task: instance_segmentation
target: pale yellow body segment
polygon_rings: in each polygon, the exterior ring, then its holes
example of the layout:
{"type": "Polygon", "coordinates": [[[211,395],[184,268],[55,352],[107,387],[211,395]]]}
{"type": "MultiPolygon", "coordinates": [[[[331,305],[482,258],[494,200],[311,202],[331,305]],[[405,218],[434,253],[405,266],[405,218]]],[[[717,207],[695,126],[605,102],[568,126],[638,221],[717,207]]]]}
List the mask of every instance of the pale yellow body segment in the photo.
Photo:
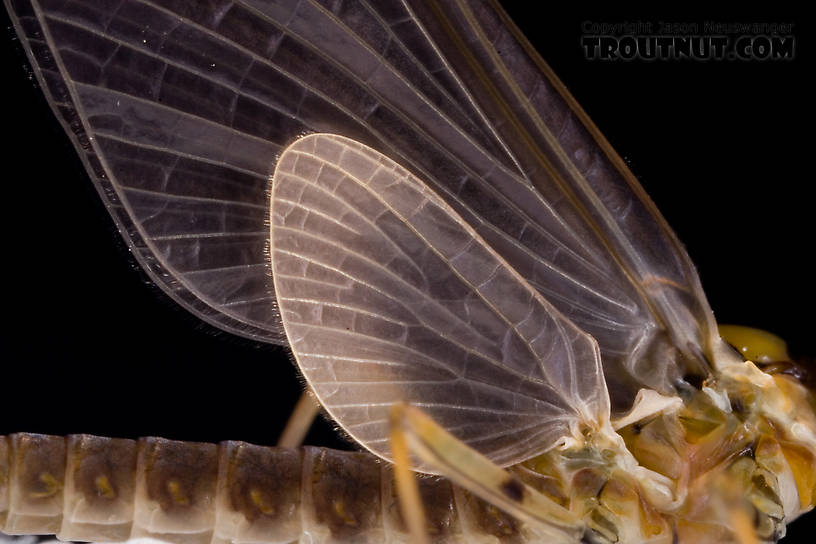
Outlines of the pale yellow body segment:
{"type": "Polygon", "coordinates": [[[762,372],[750,361],[725,366],[717,378],[706,379],[700,390],[690,388],[670,403],[644,395],[633,414],[655,409],[644,417],[624,417],[614,423],[617,433],[606,427],[581,429],[579,435],[569,437],[547,453],[504,471],[480,466],[485,460],[468,452],[422,415],[408,415],[407,429],[424,461],[435,460],[441,471],[469,489],[526,521],[530,536],[538,525],[543,532],[531,537],[530,542],[586,540],[592,542],[660,543],[685,542],[702,543],[733,542],[739,544],[775,542],[784,536],[786,524],[814,507],[816,447],[816,418],[812,409],[812,395],[798,380],[782,374],[773,375],[762,372]]]}
{"type": "Polygon", "coordinates": [[[704,391],[692,392],[679,409],[666,411],[627,425],[619,430],[629,452],[642,467],[669,478],[673,487],[674,503],[660,505],[649,499],[649,491],[616,461],[620,452],[583,447],[552,451],[523,465],[537,474],[546,474],[548,492],[586,521],[588,526],[612,542],[750,542],[753,537],[762,542],[774,542],[784,535],[785,525],[814,506],[814,485],[813,466],[816,459],[816,444],[813,440],[814,418],[807,389],[788,376],[763,374],[749,361],[704,384],[704,391]]]}

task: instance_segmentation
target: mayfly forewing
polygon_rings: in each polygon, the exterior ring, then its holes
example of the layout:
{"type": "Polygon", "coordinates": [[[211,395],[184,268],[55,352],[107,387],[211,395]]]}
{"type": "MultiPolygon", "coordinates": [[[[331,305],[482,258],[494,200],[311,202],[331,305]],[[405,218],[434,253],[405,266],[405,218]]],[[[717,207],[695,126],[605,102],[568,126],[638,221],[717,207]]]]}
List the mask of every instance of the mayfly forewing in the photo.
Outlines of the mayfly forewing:
{"type": "MultiPolygon", "coordinates": [[[[661,294],[667,284],[691,291],[691,306],[706,306],[689,282],[659,269],[632,272],[632,249],[618,239],[611,245],[604,229],[618,224],[598,222],[582,196],[584,163],[597,156],[591,147],[581,158],[574,119],[555,82],[548,80],[519,44],[499,9],[491,4],[348,3],[326,6],[316,1],[215,5],[186,1],[163,4],[128,0],[111,13],[98,3],[6,0],[14,22],[53,108],[66,125],[91,175],[135,255],[158,284],[190,310],[217,326],[263,341],[283,342],[266,256],[266,182],[274,170],[276,153],[301,133],[320,131],[345,135],[374,148],[422,178],[552,304],[600,342],[615,407],[626,409],[644,383],[665,392],[683,372],[677,362],[638,367],[631,348],[671,355],[665,340],[670,323],[643,294],[641,283],[661,294]],[[551,152],[563,157],[559,145],[535,136],[533,149],[522,148],[505,132],[533,124],[542,135],[551,130],[534,115],[519,125],[518,117],[526,102],[502,87],[495,102],[484,101],[486,83],[494,74],[502,86],[529,80],[539,91],[531,105],[553,113],[566,130],[581,165],[561,164],[568,172],[548,184],[536,176],[543,166],[529,162],[551,152]],[[522,73],[499,70],[495,57],[499,49],[522,73]],[[496,48],[484,38],[495,30],[501,43],[496,48]]],[[[617,185],[613,198],[637,204],[631,188],[617,185]]],[[[656,243],[654,250],[685,262],[672,244],[656,243]]],[[[687,348],[688,339],[667,335],[687,348]]]]}
{"type": "MultiPolygon", "coordinates": [[[[264,222],[267,208],[266,192],[272,159],[280,148],[279,143],[305,130],[301,122],[275,123],[276,132],[270,135],[265,127],[244,127],[260,117],[270,123],[266,108],[240,100],[235,81],[237,71],[247,68],[250,56],[219,45],[214,34],[193,24],[176,25],[179,19],[158,5],[127,1],[111,13],[108,5],[85,1],[68,6],[55,2],[8,1],[6,5],[50,104],[72,139],[97,189],[134,256],[157,285],[182,306],[214,326],[261,341],[283,343],[269,278],[264,222]]],[[[193,2],[175,6],[181,11],[204,12],[193,2]]]]}
{"type": "Polygon", "coordinates": [[[497,254],[493,249],[425,184],[385,156],[353,140],[336,135],[315,134],[300,139],[286,149],[279,160],[272,186],[271,233],[273,272],[285,329],[297,363],[322,405],[345,430],[365,447],[387,459],[388,412],[396,401],[420,406],[456,437],[502,466],[516,463],[554,447],[559,439],[579,432],[583,425],[598,428],[608,424],[609,404],[595,341],[568,321],[497,254]]]}
{"type": "MultiPolygon", "coordinates": [[[[430,142],[420,130],[419,136],[415,130],[417,126],[422,127],[433,126],[442,127],[451,126],[444,123],[421,123],[413,125],[411,124],[418,119],[422,120],[423,116],[416,111],[421,111],[422,107],[409,113],[407,118],[411,121],[407,124],[411,130],[403,131],[398,130],[399,120],[395,121],[394,117],[400,117],[392,114],[400,112],[399,108],[393,108],[394,103],[411,104],[410,101],[405,101],[404,96],[394,92],[393,97],[389,96],[382,102],[366,100],[366,97],[373,98],[365,93],[358,93],[356,97],[361,98],[360,103],[368,109],[355,110],[352,108],[341,109],[349,104],[348,97],[344,94],[350,89],[365,89],[365,85],[359,85],[352,79],[344,79],[343,75],[348,73],[341,70],[339,74],[336,72],[331,72],[331,76],[325,79],[335,85],[329,88],[332,92],[330,96],[336,100],[334,102],[320,103],[318,98],[317,102],[326,108],[321,110],[318,108],[310,109],[307,107],[302,111],[309,111],[311,116],[311,120],[317,119],[319,116],[313,114],[319,111],[330,112],[331,121],[322,120],[319,127],[326,130],[330,129],[334,130],[338,127],[345,127],[355,133],[357,132],[353,121],[349,121],[349,118],[354,118],[354,113],[359,111],[374,112],[381,115],[384,110],[391,115],[386,115],[381,118],[369,120],[366,119],[359,125],[363,127],[358,131],[363,135],[362,140],[367,141],[366,138],[370,138],[372,143],[379,141],[376,137],[372,136],[377,130],[390,123],[392,129],[379,133],[389,135],[389,141],[394,142],[393,145],[383,143],[379,149],[384,150],[388,149],[399,150],[401,152],[393,154],[395,159],[405,158],[404,164],[412,163],[428,170],[434,170],[428,166],[435,166],[444,165],[444,161],[438,161],[439,154],[434,152],[434,146],[426,147],[425,144],[430,142]],[[393,102],[389,104],[387,99],[393,98],[393,102]],[[350,112],[351,115],[343,117],[350,112]],[[384,118],[388,122],[383,122],[384,118]]],[[[423,32],[419,31],[417,26],[413,23],[410,17],[406,17],[401,5],[382,3],[387,9],[382,13],[387,13],[392,7],[394,17],[381,17],[382,20],[398,22],[395,26],[401,26],[403,30],[395,31],[400,39],[396,41],[392,39],[389,43],[418,43],[419,50],[408,49],[414,52],[414,58],[418,57],[424,59],[431,59],[432,61],[429,65],[433,69],[426,71],[431,74],[442,74],[439,80],[444,80],[449,83],[438,87],[436,90],[443,89],[447,89],[441,94],[442,98],[448,94],[455,97],[454,101],[457,105],[458,110],[447,110],[437,102],[431,101],[424,104],[433,103],[441,111],[443,110],[450,114],[448,119],[452,119],[459,115],[471,116],[474,119],[481,119],[477,123],[485,120],[479,114],[473,116],[474,110],[471,103],[468,98],[468,93],[461,93],[462,89],[456,83],[450,84],[452,80],[450,71],[445,63],[436,63],[441,58],[436,55],[437,50],[433,48],[427,48],[426,36],[423,32]],[[422,51],[425,55],[417,55],[416,51],[422,51]]],[[[160,55],[170,54],[175,46],[176,53],[184,49],[179,45],[183,44],[183,40],[176,38],[185,37],[205,37],[220,36],[224,39],[220,44],[225,45],[229,42],[239,42],[244,45],[254,37],[260,37],[264,35],[265,29],[258,32],[251,32],[245,31],[247,27],[243,27],[244,31],[240,32],[235,32],[221,31],[230,28],[229,25],[225,25],[214,31],[212,26],[207,26],[208,16],[213,14],[213,12],[208,12],[206,6],[196,6],[201,9],[193,9],[183,12],[177,12],[176,15],[187,15],[187,18],[183,17],[176,20],[182,22],[180,34],[172,36],[168,36],[169,40],[166,43],[170,44],[166,50],[160,51],[160,55]],[[194,21],[197,26],[184,24],[190,21],[194,21]],[[193,31],[204,29],[203,33],[197,34],[193,31]]],[[[23,40],[25,47],[31,47],[33,56],[35,64],[46,61],[50,57],[59,59],[64,52],[73,50],[81,52],[83,43],[81,41],[72,43],[71,47],[49,51],[47,47],[42,47],[44,44],[54,46],[55,42],[49,42],[37,41],[36,36],[38,27],[34,22],[34,18],[28,18],[26,21],[26,28],[30,30],[33,29],[33,34],[28,36],[34,41],[23,40]],[[38,52],[46,54],[40,55],[37,54],[38,52]]],[[[486,203],[483,209],[471,209],[472,215],[464,214],[477,219],[482,218],[488,218],[488,224],[493,226],[485,229],[489,231],[493,227],[497,226],[497,222],[501,214],[491,216],[490,212],[494,210],[502,210],[501,201],[491,200],[490,194],[486,195],[477,191],[467,192],[474,188],[484,189],[485,185],[479,185],[476,179],[477,184],[469,185],[465,184],[466,191],[462,194],[474,195],[478,195],[480,199],[484,197],[486,203]],[[498,206],[495,202],[499,202],[498,206]]],[[[665,421],[657,420],[649,425],[644,432],[642,427],[631,428],[623,430],[624,433],[630,432],[629,439],[635,441],[645,441],[652,446],[657,443],[661,443],[665,442],[666,432],[665,421]],[[649,438],[653,440],[649,443],[649,438]]],[[[491,138],[488,131],[482,134],[477,131],[472,131],[472,125],[465,126],[459,125],[461,131],[448,132],[433,145],[440,145],[446,143],[447,141],[456,142],[457,138],[463,134],[470,134],[474,140],[479,142],[486,147],[494,151],[502,147],[500,143],[490,143],[491,138]]],[[[319,54],[315,57],[309,57],[315,62],[304,62],[302,66],[310,68],[318,66],[322,67],[326,64],[322,64],[327,57],[337,60],[333,55],[337,52],[341,52],[344,56],[349,51],[344,47],[333,47],[338,43],[342,43],[343,40],[333,42],[332,46],[319,49],[319,54]]],[[[143,45],[147,45],[146,41],[149,36],[139,35],[135,40],[133,35],[117,34],[114,39],[118,39],[123,46],[122,50],[127,50],[132,54],[139,51],[143,45]]],[[[76,127],[86,120],[80,115],[74,115],[78,110],[71,107],[70,101],[54,100],[52,95],[52,104],[63,113],[67,113],[72,127],[76,127]]],[[[268,87],[288,90],[294,88],[284,85],[292,80],[280,79],[278,73],[265,73],[263,79],[253,81],[253,83],[263,86],[269,83],[268,87]]],[[[305,37],[303,32],[296,32],[292,33],[284,33],[285,37],[282,41],[286,42],[286,47],[290,47],[294,43],[305,46],[308,51],[314,51],[314,44],[311,44],[309,37],[305,37]]],[[[71,82],[71,73],[67,74],[53,70],[48,73],[50,83],[46,84],[47,91],[55,88],[59,89],[59,84],[61,78],[63,82],[71,82]]],[[[664,459],[669,466],[679,458],[676,451],[672,453],[671,448],[663,449],[657,450],[660,455],[655,455],[655,451],[650,451],[654,460],[660,461],[664,459]]],[[[788,176],[779,173],[783,166],[777,161],[771,161],[772,167],[766,179],[775,179],[781,175],[781,177],[788,177],[792,179],[796,178],[801,172],[793,170],[793,174],[788,176]]],[[[808,481],[808,471],[812,471],[812,465],[809,469],[806,461],[807,457],[803,455],[797,463],[798,469],[798,473],[801,477],[801,481],[806,485],[808,481]]],[[[63,29],[71,25],[71,19],[70,14],[62,14],[58,17],[52,17],[46,25],[51,24],[59,26],[63,29]]],[[[508,158],[499,153],[494,153],[497,162],[507,168],[512,169],[514,164],[513,157],[508,158]]],[[[775,462],[779,460],[769,448],[760,449],[761,456],[765,462],[775,462]]],[[[333,66],[348,67],[347,61],[359,61],[365,57],[351,54],[345,57],[343,61],[334,63],[333,66]]],[[[749,153],[744,155],[750,159],[744,162],[750,163],[753,168],[758,164],[758,158],[767,150],[763,149],[761,152],[757,152],[753,154],[749,153]]],[[[684,215],[698,215],[697,210],[702,209],[693,202],[681,210],[684,215]],[[695,213],[689,214],[689,210],[695,210],[695,213]]],[[[370,24],[371,20],[364,17],[356,19],[363,22],[359,28],[366,28],[383,29],[384,25],[370,24]]],[[[125,63],[116,65],[121,59],[117,57],[112,65],[118,70],[125,72],[129,70],[134,70],[133,66],[138,65],[136,62],[132,67],[125,63]]],[[[206,47],[198,47],[205,42],[199,41],[192,41],[198,45],[194,48],[197,53],[203,53],[200,58],[206,58],[211,50],[206,47]]],[[[42,2],[37,4],[39,11],[41,15],[45,14],[56,4],[49,2],[42,2]]],[[[94,34],[95,38],[103,41],[108,40],[113,36],[107,34],[109,28],[104,28],[94,34]]],[[[485,509],[478,510],[482,513],[473,517],[482,523],[485,518],[490,518],[490,509],[489,505],[485,509]]],[[[320,82],[316,80],[301,79],[313,90],[318,91],[322,88],[320,82]]],[[[271,126],[263,115],[251,116],[253,120],[258,122],[258,126],[271,126]]],[[[675,187],[681,187],[685,190],[687,187],[686,180],[681,177],[674,182],[669,182],[668,185],[675,187]]],[[[411,81],[414,83],[413,90],[420,89],[427,91],[430,87],[424,87],[420,84],[403,73],[404,81],[411,81]]],[[[713,268],[717,268],[728,269],[728,278],[734,277],[735,271],[731,270],[732,267],[720,266],[723,261],[717,261],[717,265],[709,267],[709,271],[713,268]]],[[[167,142],[172,140],[173,133],[165,134],[167,138],[159,140],[158,148],[163,148],[167,146],[167,142]]],[[[117,16],[111,19],[115,23],[126,23],[125,26],[129,23],[134,23],[135,19],[122,18],[117,16]]],[[[602,495],[601,499],[606,500],[608,495],[612,495],[615,490],[615,486],[605,486],[605,491],[602,495]]],[[[365,42],[371,47],[366,48],[367,51],[377,50],[378,43],[376,39],[372,39],[365,42]]],[[[716,214],[729,218],[727,223],[732,224],[738,222],[728,214],[724,214],[718,209],[716,214]]],[[[665,166],[661,163],[660,168],[655,170],[654,177],[664,179],[662,170],[665,166]]],[[[411,64],[411,58],[406,64],[405,58],[398,53],[396,53],[401,66],[406,66],[411,64]]],[[[284,98],[295,97],[298,101],[304,96],[293,91],[290,96],[284,91],[284,98]]],[[[789,148],[783,146],[780,150],[779,156],[783,156],[790,157],[789,148]]],[[[740,279],[747,277],[753,277],[753,273],[757,271],[754,268],[752,273],[744,273],[736,272],[740,279]]],[[[232,153],[233,148],[226,146],[218,150],[228,155],[232,153]]],[[[673,103],[686,103],[688,97],[680,96],[673,101],[673,103]]],[[[184,71],[184,64],[176,61],[181,60],[177,57],[172,60],[176,62],[175,67],[184,71]]],[[[750,125],[743,131],[747,133],[752,133],[757,130],[755,125],[750,125]]],[[[28,4],[17,2],[6,2],[7,6],[13,6],[17,7],[26,5],[28,4]]],[[[708,126],[709,120],[705,116],[700,118],[698,124],[708,126]]],[[[795,101],[789,100],[786,94],[785,98],[776,102],[787,105],[795,101]]],[[[89,20],[93,19],[93,9],[85,10],[85,15],[89,20]]],[[[688,172],[688,178],[697,178],[699,173],[697,170],[688,172]]],[[[716,109],[711,113],[710,118],[715,118],[720,119],[720,112],[716,109]]],[[[749,93],[743,93],[741,88],[739,92],[734,91],[733,95],[748,96],[754,96],[749,93]]],[[[217,62],[210,62],[210,67],[213,68],[220,64],[221,57],[216,57],[217,62]]],[[[755,82],[755,78],[753,78],[745,82],[745,87],[755,88],[750,82],[755,82]]],[[[174,285],[183,291],[187,287],[182,281],[174,285]]],[[[719,142],[713,141],[708,147],[720,149],[719,142]]],[[[217,163],[224,157],[217,155],[209,157],[217,163]]],[[[30,201],[41,202],[42,194],[38,194],[30,201]]],[[[152,255],[145,259],[147,262],[151,258],[161,259],[164,255],[152,255]]],[[[356,31],[346,34],[346,36],[361,36],[361,32],[356,31]]],[[[740,476],[751,475],[750,471],[744,470],[739,471],[740,476]]],[[[423,111],[432,115],[439,112],[431,108],[430,112],[427,108],[423,111]]],[[[593,484],[596,482],[591,478],[585,478],[581,481],[593,484]]],[[[717,489],[716,486],[709,486],[703,490],[709,492],[717,489]]],[[[435,183],[439,181],[432,176],[428,176],[429,183],[435,183]]],[[[518,225],[522,224],[515,220],[511,220],[506,225],[518,225]]],[[[174,281],[178,281],[174,274],[170,273],[167,277],[174,281]]],[[[38,315],[30,321],[38,323],[42,316],[38,315]]],[[[18,232],[20,227],[16,224],[14,229],[9,229],[9,232],[18,232]]],[[[87,157],[89,163],[93,162],[93,158],[94,154],[88,154],[87,157]]],[[[52,40],[56,37],[58,37],[58,33],[53,33],[47,36],[52,40]]],[[[222,106],[227,107],[231,107],[232,102],[224,101],[222,106]]],[[[265,14],[271,16],[267,19],[275,22],[275,14],[265,14]]],[[[44,72],[35,68],[35,72],[38,76],[42,76],[44,72]]],[[[654,120],[650,118],[640,125],[648,125],[654,120]]],[[[767,132],[774,132],[778,127],[774,126],[768,128],[767,132]]],[[[798,296],[788,296],[788,300],[800,300],[798,296]]],[[[461,177],[457,178],[457,173],[454,168],[452,179],[462,179],[461,177]]],[[[208,88],[212,90],[214,88],[209,86],[199,87],[192,86],[186,88],[208,88]]],[[[131,3],[126,6],[130,8],[140,5],[138,3],[131,3]]],[[[710,242],[710,234],[704,238],[703,242],[707,243],[710,242]]],[[[80,329],[77,335],[79,336],[84,335],[87,331],[80,329]]],[[[52,285],[52,278],[43,282],[43,284],[52,285]]],[[[303,101],[308,106],[313,106],[316,102],[303,101]]],[[[688,139],[698,141],[696,135],[692,134],[688,139]]],[[[386,33],[381,35],[393,38],[394,34],[389,34],[386,29],[386,33]]],[[[673,164],[672,161],[677,157],[671,157],[665,164],[673,164]]],[[[677,123],[681,125],[686,123],[686,119],[680,119],[677,123]]],[[[257,19],[250,16],[245,19],[245,21],[253,21],[257,19]]],[[[327,72],[319,68],[315,68],[315,73],[327,72]]],[[[723,176],[732,175],[731,170],[722,173],[723,176]]],[[[746,172],[746,177],[750,177],[754,170],[750,170],[746,172]]],[[[280,31],[280,26],[273,23],[271,26],[280,31]]],[[[521,232],[525,232],[529,235],[531,231],[525,227],[521,232]]],[[[167,128],[169,125],[163,125],[159,123],[154,126],[167,128]]],[[[600,315],[596,307],[594,312],[589,313],[593,315],[600,315]]],[[[742,466],[748,462],[741,458],[740,465],[742,466]]],[[[217,108],[218,104],[211,102],[206,103],[217,108]]],[[[705,86],[711,86],[710,80],[706,79],[705,86]]],[[[241,104],[252,103],[251,99],[243,102],[239,101],[241,104]]],[[[729,419],[729,424],[737,424],[734,419],[729,419]]],[[[112,171],[110,169],[105,172],[106,177],[110,175],[112,171]]],[[[319,28],[329,28],[329,25],[318,25],[319,28]]],[[[374,10],[385,8],[366,6],[374,10]]],[[[36,20],[44,23],[48,17],[36,20]]],[[[433,89],[425,94],[425,96],[431,96],[433,89]]],[[[258,30],[259,26],[250,25],[254,30],[258,30]]],[[[201,103],[193,106],[198,107],[203,105],[205,101],[201,101],[201,103]]],[[[227,21],[231,19],[228,17],[224,19],[217,19],[220,21],[227,21]]],[[[271,43],[268,41],[258,40],[258,43],[271,43]]],[[[117,25],[113,23],[110,28],[115,30],[117,25]]],[[[193,74],[194,70],[188,70],[187,75],[193,74]]],[[[453,154],[455,158],[462,159],[462,156],[453,154]]],[[[248,99],[247,95],[241,95],[241,99],[248,99]]],[[[587,327],[593,326],[591,322],[586,322],[587,327]]],[[[698,528],[699,531],[703,531],[701,537],[705,536],[704,530],[698,528]]],[[[177,3],[174,5],[183,7],[183,3],[177,3]]],[[[41,161],[42,157],[38,155],[36,161],[41,161]]],[[[342,19],[343,15],[337,14],[337,18],[342,19]]],[[[144,4],[144,6],[155,6],[155,4],[144,4]]],[[[774,507],[773,503],[768,503],[768,507],[774,507]]],[[[257,3],[257,6],[263,7],[263,3],[257,3]]],[[[62,94],[61,98],[65,99],[67,95],[62,94]]],[[[134,171],[147,171],[136,168],[134,171]]],[[[382,75],[375,72],[370,72],[376,74],[378,77],[382,75]]],[[[139,391],[137,394],[142,395],[144,391],[139,391]]],[[[173,107],[178,107],[180,106],[177,102],[173,107]]],[[[740,180],[742,184],[742,176],[737,176],[740,180]]],[[[523,264],[525,262],[522,258],[519,262],[523,264]]],[[[235,293],[242,294],[240,290],[235,291],[235,293]]],[[[626,307],[617,304],[617,308],[626,307]]],[[[137,53],[133,58],[140,58],[137,53]]],[[[494,179],[494,181],[500,181],[502,178],[494,179]]],[[[218,15],[222,15],[226,12],[219,12],[218,15]]],[[[52,179],[63,179],[61,176],[52,179]]],[[[440,194],[446,194],[445,191],[440,191],[440,194]]],[[[199,70],[199,74],[207,72],[199,70]]],[[[444,178],[445,174],[437,174],[444,178]]],[[[440,187],[444,186],[444,183],[439,183],[440,187]]],[[[78,305],[70,305],[71,309],[78,305]]],[[[222,307],[229,308],[225,303],[222,307]]],[[[218,52],[218,46],[213,50],[218,52]]],[[[592,85],[598,85],[595,80],[592,85]]],[[[591,486],[586,486],[586,489],[591,489],[591,486]]],[[[101,155],[97,154],[97,157],[103,156],[104,152],[101,155]]],[[[468,210],[460,209],[463,213],[468,210]]],[[[713,179],[720,179],[714,175],[713,179]]],[[[744,220],[738,223],[745,224],[744,220]]],[[[26,302],[28,305],[28,297],[26,297],[26,302]]],[[[133,26],[138,28],[138,23],[133,26]]],[[[559,48],[564,44],[559,43],[559,48]]],[[[636,90],[631,92],[636,95],[636,90]]],[[[65,222],[70,225],[70,220],[65,222]]],[[[586,307],[581,309],[586,312],[586,307]]],[[[677,147],[683,147],[680,143],[677,147]]],[[[218,231],[210,231],[211,234],[218,231]]],[[[599,300],[605,300],[602,296],[599,300]]],[[[652,366],[649,370],[655,370],[652,366]]],[[[38,380],[42,376],[36,376],[38,380]]],[[[170,12],[164,11],[165,15],[170,12]]],[[[671,99],[666,102],[672,103],[671,99]]],[[[740,260],[735,257],[734,261],[740,260]]],[[[531,274],[530,278],[536,277],[531,274]]],[[[757,103],[761,101],[754,99],[757,103]]],[[[763,190],[763,197],[766,193],[763,190]]],[[[69,259],[64,262],[71,262],[69,259]]],[[[315,97],[310,96],[310,100],[315,97]]],[[[116,158],[113,154],[111,158],[116,158]]],[[[808,232],[803,228],[803,232],[808,232]]],[[[402,120],[407,119],[403,116],[402,120]]],[[[785,213],[786,217],[790,214],[785,213]]],[[[463,2],[459,5],[465,5],[463,2]]],[[[757,104],[751,104],[752,107],[757,104]]],[[[269,172],[271,172],[271,163],[269,172]]],[[[797,283],[788,281],[788,283],[797,283]]],[[[591,499],[598,497],[589,497],[591,499]]],[[[235,30],[236,26],[231,29],[235,30]]],[[[424,120],[429,121],[426,117],[424,120]]],[[[300,20],[301,24],[304,20],[300,20]]],[[[363,72],[355,72],[358,74],[363,72]]],[[[647,151],[646,155],[650,155],[647,151]]],[[[196,277],[193,273],[192,277],[196,277]]],[[[216,306],[220,303],[216,302],[216,306]]],[[[752,470],[756,470],[755,466],[752,470]]],[[[332,64],[333,61],[327,64],[332,64]]],[[[763,443],[763,446],[768,445],[763,443]]],[[[41,26],[38,28],[45,28],[41,26]]],[[[419,72],[423,73],[421,69],[419,72]]],[[[757,132],[764,132],[760,130],[757,132]]],[[[807,282],[800,282],[804,284],[807,282]]],[[[606,299],[611,298],[607,296],[606,299]]],[[[108,391],[104,389],[101,391],[108,391]]]]}
{"type": "MultiPolygon", "coordinates": [[[[523,272],[562,311],[599,341],[615,409],[627,408],[637,391],[621,377],[628,374],[636,383],[670,395],[684,374],[706,375],[718,356],[727,362],[729,353],[720,341],[712,314],[691,260],[673,232],[626,165],[497,2],[416,2],[408,2],[437,45],[446,53],[446,59],[484,116],[485,122],[514,159],[526,180],[552,206],[554,216],[563,218],[580,237],[590,262],[604,272],[604,289],[594,293],[581,279],[591,277],[575,263],[564,269],[586,292],[563,300],[547,291],[555,283],[540,271],[523,272]],[[576,300],[582,301],[582,309],[572,306],[576,300]]],[[[519,267],[507,251],[509,263],[519,267]]]]}

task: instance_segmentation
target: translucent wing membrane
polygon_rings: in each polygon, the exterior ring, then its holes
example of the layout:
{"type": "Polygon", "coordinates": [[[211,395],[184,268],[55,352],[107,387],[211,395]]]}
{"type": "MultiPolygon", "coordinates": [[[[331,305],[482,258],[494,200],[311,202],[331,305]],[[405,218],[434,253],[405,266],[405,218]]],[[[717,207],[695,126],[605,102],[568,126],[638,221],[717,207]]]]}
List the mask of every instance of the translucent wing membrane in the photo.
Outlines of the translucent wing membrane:
{"type": "MultiPolygon", "coordinates": [[[[566,264],[562,269],[570,278],[559,282],[560,286],[577,279],[584,290],[566,302],[545,289],[552,280],[545,279],[543,291],[554,304],[600,343],[612,395],[621,409],[630,386],[619,380],[632,375],[641,384],[667,393],[684,372],[706,373],[709,362],[722,348],[713,317],[694,268],[686,252],[629,169],[495,1],[461,0],[450,2],[408,0],[415,17],[421,21],[490,127],[529,183],[552,208],[556,221],[565,221],[590,251],[589,261],[600,269],[594,272],[586,263],[566,264]],[[593,276],[602,282],[601,295],[592,291],[593,276]]],[[[518,265],[508,252],[508,260],[518,265]]]]}
{"type": "MultiPolygon", "coordinates": [[[[154,4],[139,2],[8,2],[20,34],[25,40],[37,73],[53,107],[75,143],[102,198],[138,260],[165,291],[191,311],[215,325],[253,338],[284,341],[272,294],[266,246],[267,189],[269,175],[279,148],[274,142],[239,127],[242,121],[253,116],[253,106],[244,104],[230,81],[231,48],[221,51],[192,25],[154,4]],[[211,73],[203,73],[205,61],[211,73]]],[[[299,127],[277,137],[285,139],[303,128],[299,127]]]]}
{"type": "Polygon", "coordinates": [[[441,425],[497,463],[507,466],[549,449],[579,421],[596,422],[608,416],[608,400],[596,342],[570,322],[529,285],[446,204],[414,176],[380,153],[341,136],[318,134],[298,140],[282,154],[275,173],[272,197],[272,258],[276,290],[285,328],[298,364],[323,405],[354,438],[379,455],[387,457],[388,409],[398,400],[423,408],[441,425]]]}
{"type": "Polygon", "coordinates": [[[711,313],[687,255],[625,166],[493,1],[416,2],[319,1],[75,0],[5,0],[52,105],[72,135],[98,188],[137,256],[159,284],[184,305],[216,325],[260,340],[284,342],[266,254],[266,183],[281,149],[305,132],[329,132],[350,137],[391,158],[427,184],[506,263],[565,317],[598,342],[614,409],[627,410],[641,386],[666,393],[687,370],[702,372],[717,344],[711,313]]]}

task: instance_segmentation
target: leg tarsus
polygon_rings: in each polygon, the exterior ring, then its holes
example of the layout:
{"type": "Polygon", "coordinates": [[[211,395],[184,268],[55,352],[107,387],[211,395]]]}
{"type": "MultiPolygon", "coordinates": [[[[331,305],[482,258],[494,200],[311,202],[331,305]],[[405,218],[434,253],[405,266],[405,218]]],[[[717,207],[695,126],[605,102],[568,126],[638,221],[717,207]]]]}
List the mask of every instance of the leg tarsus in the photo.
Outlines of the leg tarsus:
{"type": "Polygon", "coordinates": [[[759,540],[756,533],[753,523],[746,510],[738,507],[731,510],[731,522],[736,538],[740,544],[759,544],[759,540]]]}
{"type": "Polygon", "coordinates": [[[409,450],[402,421],[406,407],[404,404],[395,404],[391,410],[390,417],[391,427],[389,439],[394,463],[394,472],[399,500],[401,514],[408,528],[413,544],[429,544],[429,541],[423,507],[416,478],[410,467],[409,450]]]}
{"type": "MultiPolygon", "coordinates": [[[[423,464],[505,512],[546,532],[552,542],[571,542],[579,540],[585,531],[585,524],[568,510],[526,484],[453,436],[418,408],[403,404],[397,404],[392,407],[391,418],[392,429],[398,429],[404,443],[391,451],[394,461],[406,470],[409,465],[408,450],[423,464]],[[397,449],[406,452],[397,454],[397,449]]],[[[408,499],[418,501],[418,490],[406,492],[416,494],[416,499],[408,499]]],[[[398,492],[404,492],[398,481],[398,492]]],[[[394,448],[394,434],[392,430],[392,448],[394,448]]],[[[416,490],[416,481],[412,483],[416,490]]]]}
{"type": "Polygon", "coordinates": [[[320,406],[308,389],[303,392],[296,405],[278,441],[278,447],[287,447],[291,448],[300,446],[303,441],[319,411],[320,406]]]}

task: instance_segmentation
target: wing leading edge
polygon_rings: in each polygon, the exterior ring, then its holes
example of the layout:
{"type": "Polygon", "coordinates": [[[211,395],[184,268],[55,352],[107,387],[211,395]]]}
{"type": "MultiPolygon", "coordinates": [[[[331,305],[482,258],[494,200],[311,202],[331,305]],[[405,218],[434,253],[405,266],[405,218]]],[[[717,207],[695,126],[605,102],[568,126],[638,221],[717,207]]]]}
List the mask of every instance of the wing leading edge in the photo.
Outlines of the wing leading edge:
{"type": "Polygon", "coordinates": [[[219,327],[263,341],[285,342],[276,306],[267,254],[267,184],[281,149],[298,136],[312,131],[342,134],[378,150],[427,183],[484,241],[566,318],[598,341],[613,407],[625,411],[641,386],[667,393],[687,370],[700,372],[718,345],[709,308],[687,255],[631,174],[495,2],[316,2],[216,1],[204,4],[187,0],[105,2],[49,0],[5,0],[44,90],[84,159],[89,173],[137,257],[160,286],[188,309],[219,327]]]}
{"type": "Polygon", "coordinates": [[[455,436],[500,465],[515,464],[552,447],[561,438],[577,433],[581,423],[599,426],[609,419],[609,404],[597,343],[563,316],[505,262],[490,246],[426,185],[385,156],[348,138],[318,133],[295,141],[281,156],[273,179],[271,235],[275,286],[286,332],[301,370],[324,407],[360,444],[388,459],[389,408],[399,400],[420,407],[455,436]]]}

